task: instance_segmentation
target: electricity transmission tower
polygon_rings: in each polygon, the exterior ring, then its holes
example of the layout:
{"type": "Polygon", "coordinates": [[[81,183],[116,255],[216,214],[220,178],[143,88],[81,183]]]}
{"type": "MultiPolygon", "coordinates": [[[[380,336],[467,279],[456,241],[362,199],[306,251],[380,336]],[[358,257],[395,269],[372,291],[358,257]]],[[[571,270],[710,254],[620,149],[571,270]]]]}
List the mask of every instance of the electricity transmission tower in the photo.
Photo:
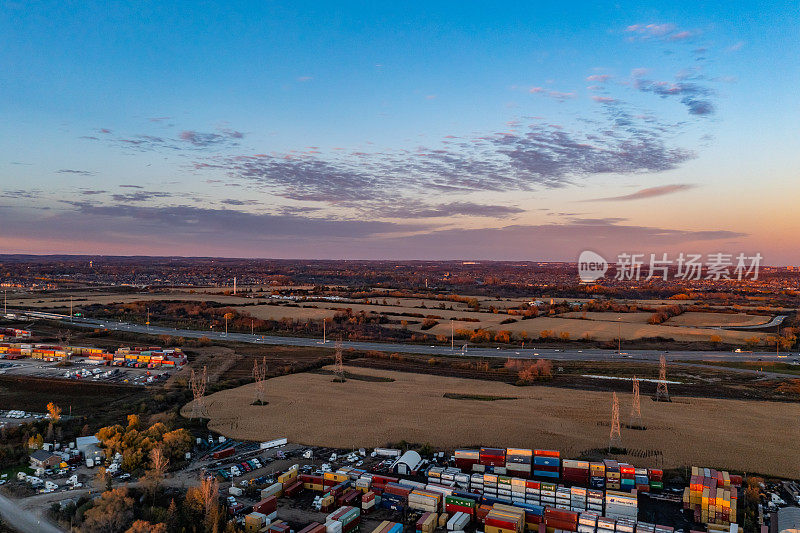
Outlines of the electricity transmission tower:
{"type": "Polygon", "coordinates": [[[667,386],[666,377],[666,357],[662,354],[660,358],[660,366],[659,377],[656,395],[656,401],[660,401],[671,402],[667,386]]]}
{"type": "Polygon", "coordinates": [[[643,424],[641,412],[639,379],[635,376],[633,378],[633,400],[630,417],[629,427],[634,428],[644,428],[643,424]]]}
{"type": "Polygon", "coordinates": [[[343,364],[343,357],[342,340],[337,340],[335,346],[335,372],[338,377],[338,382],[344,382],[345,378],[343,364]]]}
{"type": "Polygon", "coordinates": [[[260,366],[258,360],[254,359],[253,377],[255,384],[256,398],[254,402],[260,405],[264,405],[265,403],[264,399],[266,386],[266,375],[267,371],[266,358],[264,357],[260,366]]]}
{"type": "Polygon", "coordinates": [[[613,394],[612,414],[609,445],[609,450],[616,448],[621,448],[622,444],[619,411],[619,402],[615,391],[613,394]]]}
{"type": "Polygon", "coordinates": [[[202,374],[196,373],[193,368],[191,371],[190,383],[194,399],[192,406],[192,411],[191,418],[201,418],[204,413],[204,398],[207,382],[207,369],[204,365],[202,374]]]}

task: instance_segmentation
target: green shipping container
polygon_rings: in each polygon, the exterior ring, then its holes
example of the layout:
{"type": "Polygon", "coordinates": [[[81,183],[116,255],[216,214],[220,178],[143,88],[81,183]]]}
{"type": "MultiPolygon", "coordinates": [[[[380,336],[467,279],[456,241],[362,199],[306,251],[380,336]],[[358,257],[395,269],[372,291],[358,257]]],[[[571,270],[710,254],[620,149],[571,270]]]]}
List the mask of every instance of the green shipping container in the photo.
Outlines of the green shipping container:
{"type": "Polygon", "coordinates": [[[445,496],[445,503],[453,504],[465,507],[474,508],[476,507],[476,501],[472,499],[455,496],[445,496]]]}
{"type": "Polygon", "coordinates": [[[664,486],[662,481],[650,481],[649,485],[651,489],[655,489],[662,490],[664,486]]]}

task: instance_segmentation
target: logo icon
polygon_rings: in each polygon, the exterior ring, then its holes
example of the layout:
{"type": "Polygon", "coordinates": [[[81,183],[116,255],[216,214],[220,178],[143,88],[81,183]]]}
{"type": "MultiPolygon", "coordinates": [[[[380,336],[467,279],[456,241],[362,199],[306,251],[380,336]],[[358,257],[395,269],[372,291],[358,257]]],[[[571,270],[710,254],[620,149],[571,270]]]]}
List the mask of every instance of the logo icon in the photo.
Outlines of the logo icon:
{"type": "Polygon", "coordinates": [[[591,283],[603,277],[608,269],[608,263],[601,255],[589,250],[581,252],[578,261],[578,274],[582,283],[591,283]]]}

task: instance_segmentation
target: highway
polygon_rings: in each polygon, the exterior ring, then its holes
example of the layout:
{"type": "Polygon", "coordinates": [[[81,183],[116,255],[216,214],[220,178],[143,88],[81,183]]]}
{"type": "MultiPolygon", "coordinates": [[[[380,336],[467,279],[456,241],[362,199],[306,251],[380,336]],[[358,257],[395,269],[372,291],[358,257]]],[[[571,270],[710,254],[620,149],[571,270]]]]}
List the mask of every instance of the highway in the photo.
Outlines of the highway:
{"type": "MultiPolygon", "coordinates": [[[[362,341],[342,341],[343,348],[443,356],[459,355],[476,357],[517,358],[542,358],[567,361],[574,360],[584,361],[621,360],[658,361],[662,353],[670,360],[734,362],[739,361],[767,361],[792,362],[800,359],[797,353],[753,352],[738,353],[722,351],[688,351],[626,350],[623,345],[620,355],[614,350],[589,348],[581,349],[573,347],[561,349],[553,348],[537,348],[533,346],[524,348],[495,348],[468,346],[464,352],[462,342],[457,342],[454,350],[450,345],[427,345],[362,341]]],[[[135,324],[78,317],[58,315],[59,319],[77,326],[160,335],[166,335],[193,338],[207,337],[212,340],[270,345],[334,348],[334,341],[329,339],[324,345],[321,339],[265,335],[215,331],[186,330],[150,325],[135,324]]],[[[36,318],[43,318],[42,313],[23,311],[26,315],[36,318]]],[[[48,319],[57,316],[46,313],[48,319]]]]}
{"type": "Polygon", "coordinates": [[[61,533],[64,531],[46,520],[39,518],[33,513],[20,507],[16,502],[4,496],[0,495],[0,514],[6,522],[16,530],[25,533],[61,533]]]}

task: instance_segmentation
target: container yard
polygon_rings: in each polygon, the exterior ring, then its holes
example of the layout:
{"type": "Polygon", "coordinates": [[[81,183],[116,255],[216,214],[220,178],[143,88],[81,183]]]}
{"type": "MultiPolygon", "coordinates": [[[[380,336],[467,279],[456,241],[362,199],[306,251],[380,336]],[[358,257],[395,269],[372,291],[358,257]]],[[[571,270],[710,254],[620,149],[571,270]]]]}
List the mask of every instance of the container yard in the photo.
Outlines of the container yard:
{"type": "MultiPolygon", "coordinates": [[[[724,493],[742,485],[743,478],[704,468],[693,468],[691,482],[685,489],[683,506],[673,488],[652,502],[646,494],[662,495],[663,472],[656,469],[638,469],[633,465],[613,461],[587,462],[561,458],[559,452],[553,450],[482,448],[455,450],[452,456],[434,460],[414,475],[402,476],[385,474],[387,463],[373,452],[371,463],[362,469],[344,464],[334,470],[327,461],[321,468],[315,464],[293,465],[265,481],[256,501],[246,506],[239,499],[229,498],[229,511],[250,531],[284,533],[288,518],[294,530],[312,533],[351,533],[356,530],[383,533],[417,532],[554,533],[675,533],[677,529],[717,533],[738,531],[736,508],[726,513],[727,521],[721,522],[718,509],[726,499],[724,493]],[[533,472],[525,478],[507,475],[507,457],[546,457],[560,460],[559,469],[543,470],[549,474],[538,480],[533,472]],[[652,523],[641,519],[640,502],[663,506],[671,518],[666,524],[652,523]],[[618,486],[632,468],[635,487],[629,490],[608,488],[618,486]],[[713,498],[709,495],[712,488],[723,492],[713,498]],[[478,472],[482,467],[495,472],[478,472]],[[591,484],[603,486],[590,489],[591,484]]],[[[308,449],[303,456],[335,457],[330,451],[308,449]]],[[[351,461],[354,455],[342,452],[341,457],[351,461]]]]}
{"type": "Polygon", "coordinates": [[[79,346],[21,343],[0,343],[0,359],[18,359],[29,358],[52,362],[68,361],[102,365],[123,366],[134,368],[148,368],[173,367],[180,366],[186,363],[186,357],[180,348],[142,347],[122,347],[111,353],[98,348],[79,346]]]}
{"type": "Polygon", "coordinates": [[[121,347],[112,353],[99,348],[83,346],[14,342],[16,343],[0,343],[0,358],[3,362],[0,372],[7,374],[13,374],[51,379],[87,380],[136,385],[150,385],[165,379],[171,372],[182,367],[187,361],[186,355],[178,348],[164,348],[156,346],[144,347],[121,347]]]}
{"type": "Polygon", "coordinates": [[[27,339],[31,337],[32,333],[31,331],[22,329],[14,328],[0,328],[0,342],[4,342],[19,339],[27,339]]]}

